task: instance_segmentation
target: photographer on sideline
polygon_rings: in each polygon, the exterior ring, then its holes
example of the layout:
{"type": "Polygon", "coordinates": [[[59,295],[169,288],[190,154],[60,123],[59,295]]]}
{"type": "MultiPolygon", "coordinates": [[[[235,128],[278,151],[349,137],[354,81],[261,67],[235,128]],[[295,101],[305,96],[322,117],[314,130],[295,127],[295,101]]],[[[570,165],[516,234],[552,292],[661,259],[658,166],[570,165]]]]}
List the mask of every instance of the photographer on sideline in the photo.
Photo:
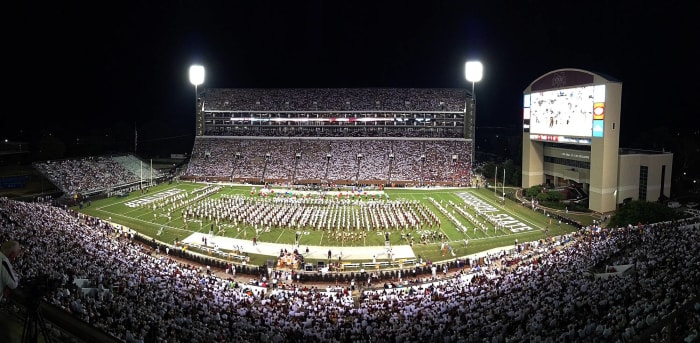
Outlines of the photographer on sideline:
{"type": "Polygon", "coordinates": [[[0,272],[0,304],[4,299],[6,295],[8,295],[11,290],[16,289],[19,283],[19,275],[13,271],[12,263],[20,253],[20,245],[18,241],[10,240],[2,243],[0,250],[0,257],[1,261],[0,272]]]}

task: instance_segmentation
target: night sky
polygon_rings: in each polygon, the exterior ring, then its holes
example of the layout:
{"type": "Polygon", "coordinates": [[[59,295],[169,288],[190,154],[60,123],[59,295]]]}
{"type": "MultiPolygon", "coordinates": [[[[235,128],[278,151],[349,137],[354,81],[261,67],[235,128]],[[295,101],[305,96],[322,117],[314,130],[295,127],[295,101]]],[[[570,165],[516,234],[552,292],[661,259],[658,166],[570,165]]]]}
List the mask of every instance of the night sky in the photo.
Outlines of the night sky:
{"type": "Polygon", "coordinates": [[[464,78],[464,63],[469,59],[480,59],[484,65],[484,79],[476,85],[478,135],[491,127],[520,128],[522,92],[535,78],[558,68],[576,68],[607,75],[623,83],[621,135],[623,147],[668,148],[658,137],[699,128],[695,80],[699,77],[698,30],[692,5],[666,1],[647,4],[628,1],[595,2],[483,1],[366,2],[362,1],[172,1],[160,3],[96,2],[89,5],[58,1],[47,5],[27,4],[13,12],[16,26],[5,29],[8,85],[12,90],[8,112],[4,111],[0,133],[4,139],[28,141],[45,134],[60,136],[68,146],[108,141],[120,147],[133,149],[134,128],[138,128],[139,145],[145,150],[159,148],[167,153],[190,152],[194,133],[194,88],[188,80],[188,67],[196,62],[206,67],[205,87],[243,88],[362,87],[472,88],[464,78]]]}

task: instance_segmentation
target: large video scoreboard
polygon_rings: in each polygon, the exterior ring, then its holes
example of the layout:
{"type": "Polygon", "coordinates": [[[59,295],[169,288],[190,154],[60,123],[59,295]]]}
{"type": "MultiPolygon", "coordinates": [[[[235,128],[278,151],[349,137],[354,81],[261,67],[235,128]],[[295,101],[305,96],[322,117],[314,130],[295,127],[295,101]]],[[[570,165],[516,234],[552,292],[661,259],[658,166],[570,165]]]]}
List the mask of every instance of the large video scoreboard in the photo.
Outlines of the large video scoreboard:
{"type": "Polygon", "coordinates": [[[589,196],[589,209],[600,212],[615,210],[618,183],[621,83],[599,74],[577,69],[558,69],[543,75],[534,81],[523,91],[523,187],[545,184],[561,187],[573,184],[580,185],[589,196]]]}
{"type": "Polygon", "coordinates": [[[573,144],[591,145],[591,137],[603,137],[604,133],[605,99],[605,85],[591,85],[580,87],[566,88],[535,92],[524,95],[523,108],[523,132],[529,135],[531,140],[573,144]]]}

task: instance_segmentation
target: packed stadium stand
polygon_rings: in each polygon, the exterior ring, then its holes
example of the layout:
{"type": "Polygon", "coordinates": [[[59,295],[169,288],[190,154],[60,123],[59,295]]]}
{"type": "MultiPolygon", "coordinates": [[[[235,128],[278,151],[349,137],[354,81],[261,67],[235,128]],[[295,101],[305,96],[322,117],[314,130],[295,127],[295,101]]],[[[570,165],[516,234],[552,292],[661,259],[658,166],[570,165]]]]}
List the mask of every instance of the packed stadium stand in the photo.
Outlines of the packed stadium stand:
{"type": "Polygon", "coordinates": [[[380,138],[372,139],[350,138],[316,138],[312,139],[294,138],[285,139],[256,137],[197,137],[186,175],[200,179],[254,183],[259,182],[326,183],[337,184],[380,184],[421,185],[426,184],[460,186],[466,186],[470,183],[471,158],[468,152],[472,145],[466,140],[452,139],[380,138]]]}
{"type": "Polygon", "coordinates": [[[405,272],[402,277],[357,274],[352,281],[324,287],[306,285],[281,275],[269,276],[282,281],[274,283],[265,273],[248,281],[221,278],[202,266],[213,263],[207,259],[199,265],[183,264],[162,253],[157,254],[137,242],[132,231],[113,227],[109,223],[45,203],[28,203],[0,198],[0,240],[21,236],[23,251],[15,265],[23,280],[51,277],[60,281],[44,296],[47,305],[85,322],[124,342],[536,342],[605,342],[694,341],[700,321],[700,302],[697,297],[700,283],[700,225],[697,217],[682,221],[616,228],[589,227],[517,253],[518,263],[505,268],[504,255],[493,254],[482,264],[441,264],[431,271],[417,268],[405,272]],[[629,266],[632,272],[608,273],[620,265],[629,266]]]}
{"type": "Polygon", "coordinates": [[[289,182],[297,184],[375,184],[467,186],[471,181],[473,139],[470,125],[474,121],[466,116],[467,92],[460,89],[398,89],[378,88],[356,89],[214,89],[204,91],[198,109],[199,134],[196,139],[185,177],[202,179],[258,183],[269,182],[289,182]]]}
{"type": "Polygon", "coordinates": [[[70,159],[36,162],[32,165],[68,196],[73,196],[77,194],[88,195],[121,187],[126,187],[137,184],[143,180],[162,177],[164,175],[158,170],[152,169],[149,164],[132,155],[119,155],[115,156],[93,156],[76,159],[70,159]]]}

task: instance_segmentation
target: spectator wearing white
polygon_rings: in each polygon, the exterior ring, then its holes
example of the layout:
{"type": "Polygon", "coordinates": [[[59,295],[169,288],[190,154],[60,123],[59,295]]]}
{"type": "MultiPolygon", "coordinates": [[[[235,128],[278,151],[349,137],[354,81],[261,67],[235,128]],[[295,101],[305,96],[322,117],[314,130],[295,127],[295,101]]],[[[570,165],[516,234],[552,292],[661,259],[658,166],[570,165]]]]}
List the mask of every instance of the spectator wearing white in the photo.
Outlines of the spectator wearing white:
{"type": "Polygon", "coordinates": [[[10,291],[17,288],[19,284],[19,275],[13,270],[12,263],[20,253],[20,245],[17,241],[9,240],[2,244],[0,251],[1,266],[0,267],[0,303],[4,300],[5,295],[9,294],[10,291]]]}

